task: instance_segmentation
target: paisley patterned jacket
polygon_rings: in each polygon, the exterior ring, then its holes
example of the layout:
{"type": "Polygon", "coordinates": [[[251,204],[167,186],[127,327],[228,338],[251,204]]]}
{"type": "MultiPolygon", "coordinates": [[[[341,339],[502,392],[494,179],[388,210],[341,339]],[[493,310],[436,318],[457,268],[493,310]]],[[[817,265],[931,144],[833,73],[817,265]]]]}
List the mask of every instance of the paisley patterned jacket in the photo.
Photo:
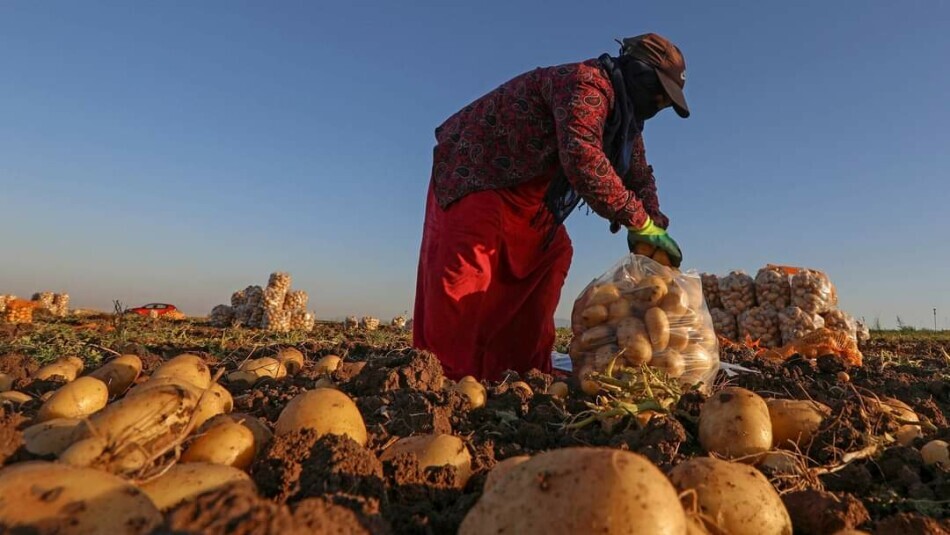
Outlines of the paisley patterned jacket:
{"type": "Polygon", "coordinates": [[[465,107],[437,128],[432,177],[436,199],[443,208],[471,192],[512,187],[542,176],[554,177],[558,166],[562,167],[571,184],[593,211],[610,221],[627,226],[642,227],[648,215],[660,226],[667,228],[668,220],[660,211],[652,167],[647,164],[642,136],[635,136],[630,169],[623,179],[617,175],[604,152],[602,139],[605,121],[613,107],[614,93],[610,80],[594,58],[584,62],[537,69],[518,76],[465,107]]]}

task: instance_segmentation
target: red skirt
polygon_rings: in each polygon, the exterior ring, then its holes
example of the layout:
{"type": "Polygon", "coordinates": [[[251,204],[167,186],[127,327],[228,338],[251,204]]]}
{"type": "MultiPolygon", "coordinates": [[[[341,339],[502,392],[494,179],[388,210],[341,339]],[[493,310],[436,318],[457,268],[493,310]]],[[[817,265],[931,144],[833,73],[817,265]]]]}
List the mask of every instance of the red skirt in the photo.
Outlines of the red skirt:
{"type": "Polygon", "coordinates": [[[551,372],[551,353],[555,338],[554,314],[572,258],[573,248],[564,226],[559,227],[551,245],[542,248],[547,228],[532,226],[531,221],[542,205],[549,178],[540,177],[534,181],[509,189],[483,191],[467,195],[443,210],[438,204],[430,183],[418,271],[413,327],[414,346],[434,353],[439,358],[448,377],[456,380],[468,374],[480,379],[498,380],[506,369],[524,372],[534,368],[551,372]]]}

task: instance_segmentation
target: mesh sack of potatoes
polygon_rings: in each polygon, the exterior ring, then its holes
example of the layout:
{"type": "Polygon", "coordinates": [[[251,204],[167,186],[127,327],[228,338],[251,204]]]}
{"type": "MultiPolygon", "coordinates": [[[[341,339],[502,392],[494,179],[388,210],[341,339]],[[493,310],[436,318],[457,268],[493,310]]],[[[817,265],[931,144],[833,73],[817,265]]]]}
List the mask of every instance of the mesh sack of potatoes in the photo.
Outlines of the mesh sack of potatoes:
{"type": "Polygon", "coordinates": [[[711,308],[710,313],[716,334],[721,337],[734,341],[738,340],[738,326],[736,317],[722,308],[711,308]]]}
{"type": "Polygon", "coordinates": [[[292,279],[289,273],[283,272],[274,272],[270,274],[267,287],[276,290],[279,294],[284,295],[291,289],[292,279]]]}
{"type": "Polygon", "coordinates": [[[53,295],[52,305],[50,309],[54,316],[61,317],[65,317],[68,313],[70,298],[69,294],[63,293],[58,293],[53,295]]]}
{"type": "Polygon", "coordinates": [[[824,318],[820,315],[807,312],[798,307],[790,306],[782,309],[778,312],[779,327],[783,344],[787,344],[803,337],[825,326],[824,318]]]}
{"type": "Polygon", "coordinates": [[[772,348],[778,347],[782,345],[777,311],[770,307],[753,307],[738,315],[737,320],[740,338],[750,337],[753,340],[758,340],[761,345],[765,347],[772,348]]]}
{"type": "Polygon", "coordinates": [[[220,304],[213,308],[209,315],[209,322],[212,326],[219,327],[229,327],[235,319],[235,309],[229,305],[220,304]]]}
{"type": "Polygon", "coordinates": [[[230,301],[231,305],[235,309],[242,306],[246,304],[247,302],[246,290],[239,290],[232,293],[230,301]]]}
{"type": "Polygon", "coordinates": [[[764,306],[770,306],[777,310],[782,310],[790,305],[791,297],[789,276],[786,272],[779,268],[774,266],[766,266],[758,271],[754,280],[757,305],[764,306]]]}
{"type": "Polygon", "coordinates": [[[360,326],[364,329],[369,331],[373,331],[378,329],[380,325],[380,321],[377,317],[365,316],[360,319],[360,326]]]}
{"type": "Polygon", "coordinates": [[[5,311],[3,313],[3,321],[13,324],[28,324],[33,322],[33,310],[38,306],[36,302],[19,299],[7,300],[5,311]]]}
{"type": "Polygon", "coordinates": [[[284,308],[293,311],[299,311],[304,310],[307,306],[309,299],[307,292],[302,290],[292,290],[287,292],[284,302],[284,308]]]}
{"type": "Polygon", "coordinates": [[[391,322],[391,326],[399,329],[403,329],[407,323],[407,319],[404,315],[400,315],[393,318],[391,322]]]}
{"type": "Polygon", "coordinates": [[[825,327],[832,331],[840,332],[844,332],[854,339],[858,341],[858,328],[857,323],[854,318],[845,312],[838,309],[833,309],[821,315],[823,316],[825,327]]]}
{"type": "Polygon", "coordinates": [[[722,308],[721,296],[719,286],[719,279],[715,274],[703,273],[700,275],[701,279],[702,289],[707,306],[711,309],[722,308]]]}
{"type": "Polygon", "coordinates": [[[822,272],[810,269],[802,269],[791,275],[791,305],[812,313],[822,313],[832,310],[837,304],[837,296],[835,288],[828,277],[822,272]]]}
{"type": "Polygon", "coordinates": [[[294,310],[292,313],[290,326],[291,330],[298,331],[306,331],[308,332],[312,330],[315,324],[315,315],[311,312],[304,310],[294,310]]]}
{"type": "Polygon", "coordinates": [[[614,360],[627,366],[646,364],[664,371],[684,384],[691,385],[699,384],[710,385],[719,368],[719,348],[711,317],[705,302],[699,275],[693,272],[681,273],[642,255],[628,255],[600,277],[591,282],[575,301],[572,313],[572,329],[574,337],[569,350],[574,374],[582,379],[592,372],[602,371],[614,360]]]}
{"type": "Polygon", "coordinates": [[[737,316],[743,312],[748,310],[756,306],[755,284],[751,276],[740,270],[729,272],[729,275],[719,278],[718,285],[722,307],[730,313],[737,316]]]}
{"type": "Polygon", "coordinates": [[[273,332],[289,332],[291,329],[292,311],[280,309],[275,310],[265,309],[262,322],[263,329],[273,332]]]}
{"type": "Polygon", "coordinates": [[[0,313],[4,312],[6,309],[6,304],[8,300],[12,300],[12,296],[6,295],[0,295],[0,313]]]}
{"type": "Polygon", "coordinates": [[[360,324],[359,318],[355,316],[347,316],[344,320],[343,324],[345,330],[353,330],[358,328],[360,324]]]}

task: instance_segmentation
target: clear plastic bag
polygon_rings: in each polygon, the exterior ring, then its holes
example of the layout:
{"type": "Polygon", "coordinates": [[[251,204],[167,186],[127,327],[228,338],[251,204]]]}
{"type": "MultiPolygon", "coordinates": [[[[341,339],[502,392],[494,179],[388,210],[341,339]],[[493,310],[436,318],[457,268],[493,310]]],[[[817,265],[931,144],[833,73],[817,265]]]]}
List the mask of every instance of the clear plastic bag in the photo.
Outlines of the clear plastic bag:
{"type": "Polygon", "coordinates": [[[858,340],[858,328],[857,323],[854,318],[845,312],[837,309],[833,309],[823,314],[824,326],[832,331],[845,333],[856,341],[858,340]]]}
{"type": "Polygon", "coordinates": [[[798,307],[792,306],[781,309],[778,314],[779,324],[783,344],[787,344],[793,342],[825,326],[825,321],[823,317],[817,314],[809,313],[798,307]]]}
{"type": "Polygon", "coordinates": [[[623,258],[612,268],[589,284],[575,302],[572,314],[572,328],[574,335],[569,352],[574,373],[582,379],[589,373],[605,369],[615,358],[630,366],[645,364],[661,369],[684,385],[711,384],[719,368],[719,348],[711,317],[707,308],[699,275],[694,272],[683,273],[664,266],[647,257],[631,254],[623,258]]]}
{"type": "Polygon", "coordinates": [[[717,336],[725,338],[732,341],[736,341],[739,339],[738,330],[738,326],[736,317],[722,308],[711,308],[710,313],[717,336]]]}
{"type": "Polygon", "coordinates": [[[818,270],[806,269],[801,269],[792,275],[790,283],[791,287],[791,304],[798,307],[807,312],[820,314],[832,310],[837,304],[837,296],[835,288],[826,274],[818,270]]]}
{"type": "Polygon", "coordinates": [[[770,306],[777,310],[782,310],[790,305],[791,298],[790,281],[789,275],[781,269],[775,266],[770,265],[763,268],[758,271],[754,280],[755,284],[756,296],[757,303],[761,306],[770,306]]]}
{"type": "Polygon", "coordinates": [[[719,288],[720,298],[724,309],[730,313],[737,316],[742,313],[756,306],[755,284],[753,279],[742,270],[731,271],[727,276],[719,278],[719,288]]]}
{"type": "Polygon", "coordinates": [[[767,307],[753,307],[741,313],[737,318],[738,322],[739,334],[742,337],[748,337],[759,342],[763,347],[774,348],[781,346],[781,335],[779,327],[778,313],[774,308],[767,307]]]}

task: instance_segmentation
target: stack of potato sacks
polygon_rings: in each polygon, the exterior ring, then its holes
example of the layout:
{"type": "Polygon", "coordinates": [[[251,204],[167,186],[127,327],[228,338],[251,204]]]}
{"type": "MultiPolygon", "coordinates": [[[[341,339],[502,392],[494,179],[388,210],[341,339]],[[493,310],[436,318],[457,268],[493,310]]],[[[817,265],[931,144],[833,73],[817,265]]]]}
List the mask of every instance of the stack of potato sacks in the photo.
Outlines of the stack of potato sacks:
{"type": "Polygon", "coordinates": [[[711,383],[719,367],[719,350],[711,316],[703,300],[702,284],[697,274],[679,272],[642,255],[631,255],[624,258],[606,274],[592,282],[575,302],[572,317],[573,340],[569,350],[575,374],[582,379],[592,372],[603,371],[614,359],[630,367],[645,364],[662,370],[684,384],[711,383]]]}
{"type": "Polygon", "coordinates": [[[271,274],[266,288],[252,285],[231,295],[231,305],[219,305],[213,308],[208,318],[213,325],[224,327],[236,324],[251,328],[261,328],[274,332],[287,332],[293,330],[311,331],[315,323],[315,314],[306,310],[309,298],[305,291],[291,289],[291,275],[283,272],[276,272],[271,274]]]}
{"type": "Polygon", "coordinates": [[[703,290],[716,332],[720,336],[732,340],[739,340],[748,337],[759,342],[763,347],[775,348],[788,344],[824,327],[832,331],[845,333],[856,341],[859,327],[852,317],[836,308],[838,300],[835,288],[825,273],[816,270],[788,268],[769,265],[759,270],[754,279],[740,269],[722,277],[709,274],[701,275],[703,290]]]}

